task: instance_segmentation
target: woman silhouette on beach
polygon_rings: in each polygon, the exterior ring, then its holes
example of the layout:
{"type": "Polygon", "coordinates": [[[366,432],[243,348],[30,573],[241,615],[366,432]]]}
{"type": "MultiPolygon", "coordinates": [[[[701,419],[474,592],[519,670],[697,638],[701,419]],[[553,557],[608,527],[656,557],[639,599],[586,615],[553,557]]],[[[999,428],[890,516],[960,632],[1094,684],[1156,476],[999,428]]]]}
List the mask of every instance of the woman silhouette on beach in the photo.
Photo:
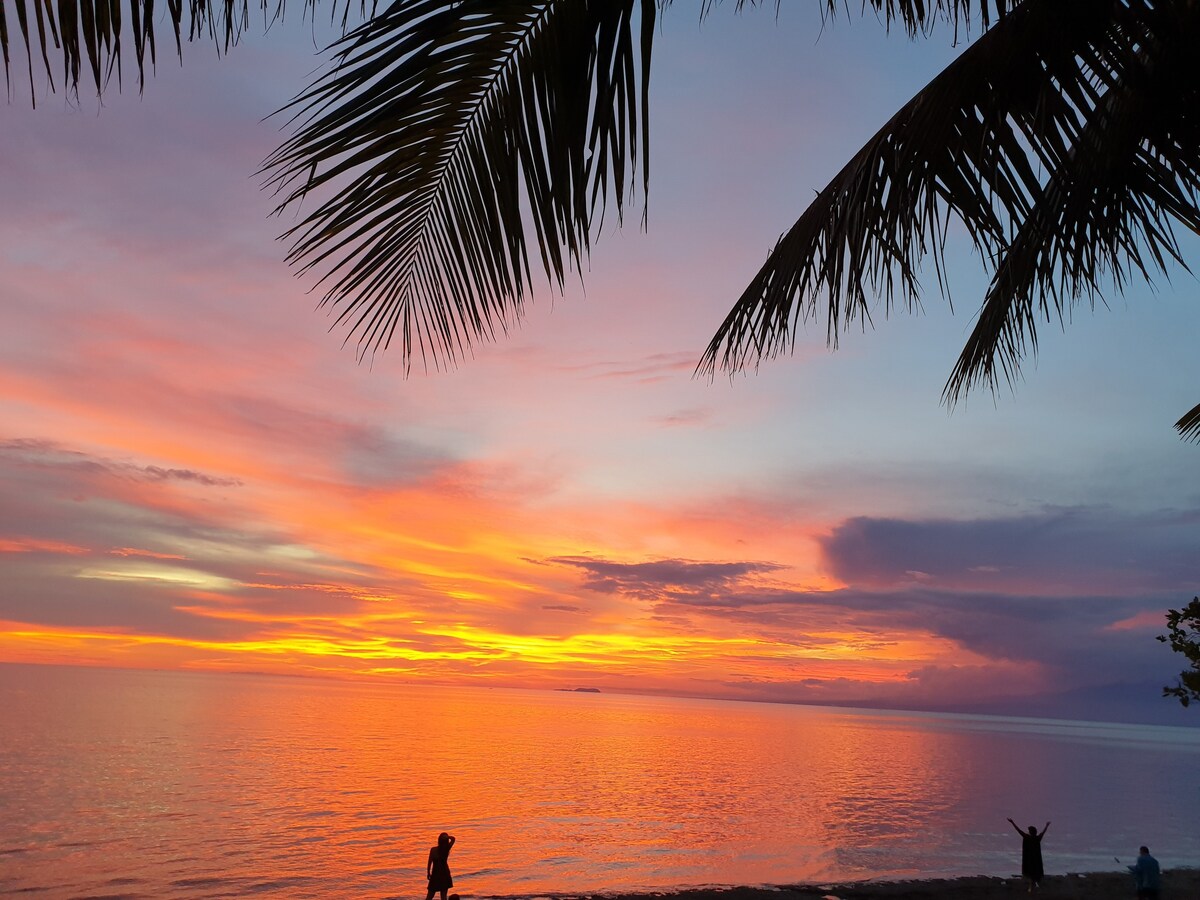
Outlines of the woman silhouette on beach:
{"type": "Polygon", "coordinates": [[[1022,874],[1028,884],[1027,891],[1032,892],[1038,888],[1041,880],[1044,876],[1044,870],[1041,849],[1041,842],[1050,824],[1048,820],[1040,834],[1033,825],[1029,825],[1028,832],[1024,832],[1017,826],[1012,818],[1007,819],[1022,838],[1022,874]]]}
{"type": "Polygon", "coordinates": [[[437,845],[430,848],[427,864],[428,888],[426,900],[433,900],[434,894],[440,892],[441,900],[447,900],[447,890],[453,886],[453,880],[448,864],[448,856],[456,838],[443,831],[438,837],[437,845]]]}

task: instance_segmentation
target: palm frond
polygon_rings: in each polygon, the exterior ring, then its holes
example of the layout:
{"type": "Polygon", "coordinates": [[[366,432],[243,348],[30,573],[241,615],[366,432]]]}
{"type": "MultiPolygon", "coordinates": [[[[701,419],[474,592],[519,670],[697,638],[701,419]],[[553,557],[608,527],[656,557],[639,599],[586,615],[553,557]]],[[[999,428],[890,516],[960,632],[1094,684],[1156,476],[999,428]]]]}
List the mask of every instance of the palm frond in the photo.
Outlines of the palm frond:
{"type": "MultiPolygon", "coordinates": [[[[871,10],[888,25],[899,23],[910,36],[929,32],[941,22],[947,22],[957,30],[962,29],[969,30],[977,23],[984,31],[996,20],[1002,17],[1024,0],[860,0],[863,12],[871,10]]],[[[824,0],[824,11],[827,17],[837,17],[840,13],[850,11],[851,5],[844,0],[824,0]]]]}
{"type": "Polygon", "coordinates": [[[1174,219],[1195,227],[1200,149],[1194,47],[1200,15],[1196,4],[1124,0],[1029,0],[998,11],[991,28],[890,120],[830,183],[778,243],[717,332],[700,364],[700,371],[737,370],[791,348],[798,327],[824,310],[830,344],[854,321],[868,322],[877,296],[885,309],[919,304],[919,266],[928,257],[946,294],[944,248],[950,216],[956,218],[995,275],[978,326],[946,389],[950,401],[977,380],[994,384],[998,372],[1012,378],[1021,356],[1036,339],[1035,293],[1043,317],[1061,319],[1079,298],[1095,299],[1108,279],[1121,289],[1130,276],[1165,272],[1168,260],[1182,261],[1170,226],[1174,219]]]}
{"type": "Polygon", "coordinates": [[[1163,13],[1118,19],[1122,41],[1099,45],[1097,56],[1088,61],[1102,90],[1089,108],[1090,97],[1075,101],[1089,112],[1065,146],[1044,142],[1042,150],[1058,154],[1049,161],[1051,173],[1030,211],[1005,247],[973,331],[947,384],[947,398],[954,402],[977,383],[1013,382],[1026,351],[1036,351],[1036,322],[1058,319],[1080,299],[1097,300],[1101,278],[1107,277],[1122,291],[1133,276],[1148,280],[1166,271],[1169,260],[1188,269],[1172,228],[1173,219],[1200,232],[1200,114],[1200,79],[1191,58],[1194,35],[1178,30],[1180,23],[1163,13]]]}
{"type": "Polygon", "coordinates": [[[317,284],[328,284],[322,302],[338,310],[337,320],[358,343],[360,356],[389,346],[397,334],[406,366],[418,353],[426,366],[452,365],[475,342],[504,330],[520,315],[532,278],[527,252],[531,230],[546,277],[561,287],[569,267],[580,264],[588,253],[594,217],[611,197],[620,218],[640,156],[645,190],[647,129],[645,117],[655,0],[467,0],[457,3],[411,0],[392,4],[337,44],[336,66],[289,107],[300,124],[296,133],[263,166],[281,196],[280,213],[314,193],[323,198],[317,207],[284,235],[292,242],[288,260],[322,272],[317,284]]]}
{"type": "Polygon", "coordinates": [[[1200,404],[1198,404],[1177,421],[1174,426],[1184,440],[1200,441],[1200,404]]]}
{"type": "MultiPolygon", "coordinates": [[[[26,55],[31,101],[37,103],[34,55],[38,52],[49,90],[56,90],[55,65],[61,63],[63,88],[77,95],[81,78],[90,81],[98,95],[108,88],[114,75],[120,84],[125,47],[131,39],[139,87],[143,87],[148,68],[152,71],[156,61],[157,28],[169,27],[178,54],[182,55],[182,41],[210,40],[224,52],[236,44],[250,27],[254,7],[265,25],[283,16],[287,0],[167,0],[164,23],[157,21],[155,0],[3,0],[0,4],[0,54],[3,58],[7,83],[11,88],[11,36],[7,13],[12,7],[26,55]]],[[[364,16],[375,0],[328,0],[332,21],[337,22],[339,5],[344,29],[355,7],[364,16]]],[[[303,0],[303,14],[314,14],[321,0],[303,0]]]]}
{"type": "Polygon", "coordinates": [[[844,325],[859,318],[868,321],[874,296],[881,295],[888,308],[895,299],[912,306],[920,296],[918,271],[921,260],[932,253],[940,275],[946,225],[943,206],[958,214],[976,245],[988,251],[1003,243],[1005,226],[995,200],[1023,212],[1040,185],[1004,107],[1056,103],[1053,92],[1041,88],[1041,48],[1057,48],[1060,36],[1048,30],[1040,40],[1035,27],[1021,27],[1032,9],[1046,14],[1046,4],[1021,7],[984,35],[886,123],[821,192],[779,242],[729,314],[706,351],[700,368],[711,371],[718,365],[732,372],[791,347],[796,325],[817,314],[819,301],[825,300],[828,340],[835,345],[844,325]]]}

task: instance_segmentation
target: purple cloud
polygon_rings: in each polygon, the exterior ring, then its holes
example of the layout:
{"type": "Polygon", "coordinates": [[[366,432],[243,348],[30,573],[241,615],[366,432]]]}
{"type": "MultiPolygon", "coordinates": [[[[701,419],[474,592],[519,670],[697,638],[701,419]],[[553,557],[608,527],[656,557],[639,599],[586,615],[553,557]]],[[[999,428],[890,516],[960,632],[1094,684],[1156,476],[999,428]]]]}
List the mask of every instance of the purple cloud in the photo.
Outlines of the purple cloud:
{"type": "Polygon", "coordinates": [[[92,476],[106,476],[146,482],[183,481],[205,486],[234,487],[243,485],[239,479],[215,476],[189,469],[171,468],[111,460],[68,449],[53,442],[35,439],[11,439],[0,442],[0,455],[8,465],[18,468],[46,470],[70,470],[92,476]]]}
{"type": "Polygon", "coordinates": [[[859,517],[846,520],[819,542],[830,573],[848,584],[896,588],[920,584],[954,590],[1041,594],[1160,592],[1189,590],[1194,585],[1200,544],[1200,509],[1166,510],[1137,514],[1103,508],[1050,509],[1041,514],[999,519],[951,520],[912,520],[859,517]]]}
{"type": "Polygon", "coordinates": [[[742,582],[754,575],[775,571],[783,567],[772,563],[756,562],[733,562],[713,563],[671,559],[640,563],[621,563],[590,557],[554,557],[551,562],[580,569],[586,573],[583,587],[602,593],[620,593],[644,599],[668,599],[700,601],[707,599],[719,602],[720,597],[735,590],[742,582]]]}

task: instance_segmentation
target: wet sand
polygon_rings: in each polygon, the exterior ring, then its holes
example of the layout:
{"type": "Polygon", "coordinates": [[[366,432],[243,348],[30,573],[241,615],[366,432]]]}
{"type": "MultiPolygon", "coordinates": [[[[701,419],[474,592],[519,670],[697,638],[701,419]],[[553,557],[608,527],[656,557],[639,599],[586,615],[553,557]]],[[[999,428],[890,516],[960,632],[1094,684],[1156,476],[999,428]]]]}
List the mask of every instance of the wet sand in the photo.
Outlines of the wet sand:
{"type": "MultiPolygon", "coordinates": [[[[1006,878],[978,876],[965,878],[831,884],[793,885],[768,888],[691,889],[676,892],[608,895],[603,900],[1012,900],[1030,896],[1020,876],[1006,878]]],[[[1133,900],[1135,893],[1132,876],[1121,871],[1047,876],[1034,896],[1043,900],[1133,900]]],[[[1195,900],[1200,897],[1200,869],[1165,870],[1162,877],[1161,900],[1195,900]]]]}

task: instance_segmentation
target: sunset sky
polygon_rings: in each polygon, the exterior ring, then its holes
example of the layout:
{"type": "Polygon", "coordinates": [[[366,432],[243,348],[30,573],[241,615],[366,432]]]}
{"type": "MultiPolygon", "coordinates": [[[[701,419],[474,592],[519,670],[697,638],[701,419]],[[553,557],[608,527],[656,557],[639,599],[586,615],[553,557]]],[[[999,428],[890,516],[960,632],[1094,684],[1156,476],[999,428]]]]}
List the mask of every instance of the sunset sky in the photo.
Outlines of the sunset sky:
{"type": "Polygon", "coordinates": [[[398,354],[359,364],[304,280],[290,272],[257,167],[285,134],[271,114],[320,66],[310,26],[297,21],[252,36],[221,60],[208,45],[185,46],[182,67],[162,41],[158,69],[141,96],[127,64],[124,94],[42,95],[32,110],[19,50],[0,135],[0,661],[203,669],[903,706],[1079,711],[1074,701],[1035,698],[1114,685],[1113,704],[1144,686],[1139,703],[1175,714],[1157,690],[1183,667],[1158,641],[1165,611],[1200,591],[1200,447],[1179,441],[1170,424],[1200,399],[1200,286],[1183,270],[1046,327],[1015,391],[975,395],[949,413],[939,399],[987,280],[964,242],[952,265],[953,313],[928,270],[924,314],[884,316],[831,352],[817,323],[787,356],[733,380],[692,377],[705,343],[779,235],[868,136],[957,52],[948,28],[914,44],[869,18],[823,24],[814,10],[715,11],[702,26],[690,4],[677,3],[662,19],[653,75],[649,224],[607,222],[581,286],[541,291],[520,328],[451,372],[405,374],[398,354]]]}

